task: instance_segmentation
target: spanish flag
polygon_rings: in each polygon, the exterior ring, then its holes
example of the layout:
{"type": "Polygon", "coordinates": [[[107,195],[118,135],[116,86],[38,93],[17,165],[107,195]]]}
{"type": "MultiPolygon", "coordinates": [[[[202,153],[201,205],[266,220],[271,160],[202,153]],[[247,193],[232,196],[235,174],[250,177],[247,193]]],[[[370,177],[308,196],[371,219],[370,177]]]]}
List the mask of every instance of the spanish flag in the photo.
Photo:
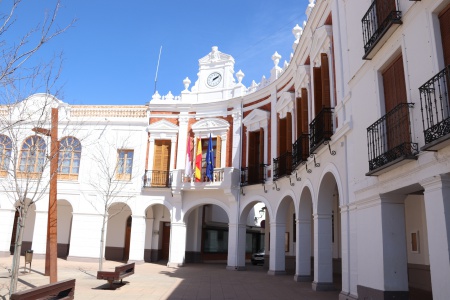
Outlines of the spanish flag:
{"type": "Polygon", "coordinates": [[[195,163],[195,181],[198,182],[202,181],[202,151],[201,140],[199,137],[197,140],[197,149],[195,163]]]}

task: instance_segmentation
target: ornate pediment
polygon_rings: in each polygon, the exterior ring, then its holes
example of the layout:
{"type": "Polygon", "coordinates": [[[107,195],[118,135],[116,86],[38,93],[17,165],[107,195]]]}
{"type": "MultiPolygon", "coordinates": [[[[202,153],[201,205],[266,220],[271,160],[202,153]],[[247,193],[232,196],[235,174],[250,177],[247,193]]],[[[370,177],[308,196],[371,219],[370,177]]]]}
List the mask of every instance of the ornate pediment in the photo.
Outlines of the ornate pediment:
{"type": "Polygon", "coordinates": [[[282,119],[286,117],[287,112],[291,112],[293,111],[293,107],[295,96],[293,92],[283,92],[280,98],[276,104],[276,111],[280,114],[280,118],[282,119]]]}
{"type": "Polygon", "coordinates": [[[268,121],[270,117],[270,113],[266,111],[264,111],[260,109],[254,109],[251,113],[244,118],[242,122],[247,128],[247,130],[252,131],[256,130],[262,127],[264,127],[268,125],[268,121]]]}
{"type": "Polygon", "coordinates": [[[162,120],[152,124],[147,127],[147,132],[154,133],[164,132],[167,133],[177,133],[179,128],[174,124],[166,120],[162,120]]]}
{"type": "Polygon", "coordinates": [[[228,131],[229,126],[230,126],[228,122],[222,119],[216,118],[207,118],[209,119],[204,119],[199,121],[192,126],[192,129],[196,136],[201,137],[207,137],[210,132],[213,136],[222,135],[228,131]]]}
{"type": "Polygon", "coordinates": [[[324,25],[318,28],[317,28],[314,34],[311,49],[311,57],[313,61],[317,61],[316,60],[320,61],[320,53],[326,53],[330,50],[331,44],[332,30],[332,26],[330,25],[324,25]]]}
{"type": "Polygon", "coordinates": [[[226,62],[230,61],[234,63],[234,58],[230,55],[223,53],[219,51],[217,46],[213,46],[211,52],[199,60],[199,64],[202,65],[214,63],[219,62],[226,62]]]}

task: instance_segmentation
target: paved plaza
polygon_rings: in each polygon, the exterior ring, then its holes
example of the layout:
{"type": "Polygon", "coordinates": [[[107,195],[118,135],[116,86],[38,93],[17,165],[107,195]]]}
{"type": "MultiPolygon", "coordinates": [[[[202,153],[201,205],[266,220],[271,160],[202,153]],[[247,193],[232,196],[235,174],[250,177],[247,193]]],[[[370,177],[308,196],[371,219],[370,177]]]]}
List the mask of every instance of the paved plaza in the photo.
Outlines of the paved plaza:
{"type": "MultiPolygon", "coordinates": [[[[224,264],[188,264],[184,267],[178,268],[169,268],[162,264],[146,263],[136,265],[134,274],[124,279],[124,285],[116,285],[118,289],[112,290],[106,289],[110,286],[105,280],[96,280],[96,273],[98,269],[98,263],[90,262],[77,262],[58,259],[58,280],[76,278],[75,299],[84,299],[189,299],[281,299],[338,299],[339,291],[327,292],[314,292],[311,288],[311,283],[303,283],[295,282],[292,275],[269,276],[263,266],[256,266],[248,265],[246,271],[227,271],[224,264]]],[[[49,283],[49,277],[43,276],[45,259],[33,258],[31,273],[25,273],[23,268],[24,264],[24,257],[21,257],[21,265],[19,278],[18,291],[49,283]]],[[[8,274],[13,257],[0,257],[0,300],[8,300],[8,288],[10,281],[8,274]]],[[[113,261],[105,261],[103,269],[108,272],[121,263],[113,261]]]]}

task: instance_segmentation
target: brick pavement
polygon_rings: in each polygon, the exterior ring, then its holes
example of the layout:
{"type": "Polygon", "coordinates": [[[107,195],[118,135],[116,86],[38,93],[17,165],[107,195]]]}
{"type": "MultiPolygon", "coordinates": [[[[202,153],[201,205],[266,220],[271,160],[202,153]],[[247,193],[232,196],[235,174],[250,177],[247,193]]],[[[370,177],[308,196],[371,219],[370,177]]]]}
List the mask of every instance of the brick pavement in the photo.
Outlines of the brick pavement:
{"type": "MultiPolygon", "coordinates": [[[[178,268],[169,268],[162,264],[145,263],[136,265],[134,274],[124,279],[125,285],[121,286],[114,290],[105,289],[110,285],[105,281],[95,279],[99,263],[89,262],[77,262],[58,259],[58,280],[76,278],[75,299],[106,299],[110,300],[119,299],[178,299],[242,299],[275,300],[292,299],[319,300],[338,299],[339,292],[313,292],[310,283],[303,283],[295,282],[292,275],[269,276],[263,266],[256,266],[248,265],[246,271],[227,271],[224,264],[188,264],[184,267],[178,268]]],[[[31,273],[23,273],[24,258],[22,256],[18,290],[22,290],[34,286],[39,286],[49,283],[49,277],[43,276],[45,260],[36,258],[33,259],[31,273]]],[[[10,278],[6,277],[12,261],[12,257],[0,257],[0,300],[8,300],[8,289],[10,278]]],[[[103,270],[111,270],[122,263],[111,261],[105,261],[103,270]]]]}

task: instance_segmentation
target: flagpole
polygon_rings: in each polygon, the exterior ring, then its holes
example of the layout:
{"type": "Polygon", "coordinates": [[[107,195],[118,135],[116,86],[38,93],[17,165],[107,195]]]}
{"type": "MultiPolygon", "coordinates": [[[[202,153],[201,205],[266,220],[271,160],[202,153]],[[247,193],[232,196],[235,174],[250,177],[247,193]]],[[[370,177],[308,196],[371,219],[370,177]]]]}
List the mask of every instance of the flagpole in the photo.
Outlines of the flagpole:
{"type": "Polygon", "coordinates": [[[162,50],[162,46],[161,44],[160,48],[158,60],[157,65],[155,77],[154,86],[154,94],[156,93],[157,81],[159,67],[161,55],[162,50]]]}

